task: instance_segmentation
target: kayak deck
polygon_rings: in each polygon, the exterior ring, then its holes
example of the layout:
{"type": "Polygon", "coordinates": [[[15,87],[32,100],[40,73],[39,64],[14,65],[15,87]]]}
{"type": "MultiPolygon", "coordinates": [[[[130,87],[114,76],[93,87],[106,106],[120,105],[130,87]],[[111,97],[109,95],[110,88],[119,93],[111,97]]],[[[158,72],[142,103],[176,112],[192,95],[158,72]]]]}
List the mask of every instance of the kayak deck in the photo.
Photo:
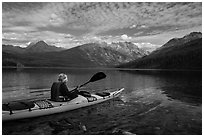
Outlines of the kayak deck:
{"type": "Polygon", "coordinates": [[[122,89],[114,90],[106,90],[106,92],[110,93],[110,94],[106,96],[93,94],[92,93],[90,97],[85,97],[81,95],[78,95],[78,97],[69,101],[65,102],[57,102],[49,100],[50,99],[45,100],[41,100],[33,102],[34,106],[31,107],[33,108],[29,108],[21,110],[9,110],[5,111],[4,109],[2,112],[2,120],[5,121],[19,119],[35,117],[40,116],[47,115],[64,112],[80,108],[96,104],[100,103],[113,98],[117,97],[124,89],[125,88],[120,88],[122,89]]]}

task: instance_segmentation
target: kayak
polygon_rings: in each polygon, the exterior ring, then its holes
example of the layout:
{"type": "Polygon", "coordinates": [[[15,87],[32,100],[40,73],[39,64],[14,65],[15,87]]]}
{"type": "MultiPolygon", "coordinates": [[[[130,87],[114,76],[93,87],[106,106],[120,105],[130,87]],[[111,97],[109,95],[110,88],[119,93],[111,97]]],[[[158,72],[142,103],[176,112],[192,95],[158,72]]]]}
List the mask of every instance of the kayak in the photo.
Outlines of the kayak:
{"type": "MultiPolygon", "coordinates": [[[[85,94],[81,94],[77,97],[69,101],[62,102],[58,102],[52,101],[49,99],[40,100],[27,102],[12,102],[3,104],[2,109],[2,120],[5,121],[15,120],[20,119],[36,117],[41,116],[54,114],[68,111],[85,107],[103,102],[114,98],[118,97],[120,93],[125,89],[123,88],[119,89],[117,89],[107,90],[93,94],[90,94],[90,96],[88,96],[85,94]]],[[[87,92],[86,92],[84,93],[89,93],[87,92]]]]}

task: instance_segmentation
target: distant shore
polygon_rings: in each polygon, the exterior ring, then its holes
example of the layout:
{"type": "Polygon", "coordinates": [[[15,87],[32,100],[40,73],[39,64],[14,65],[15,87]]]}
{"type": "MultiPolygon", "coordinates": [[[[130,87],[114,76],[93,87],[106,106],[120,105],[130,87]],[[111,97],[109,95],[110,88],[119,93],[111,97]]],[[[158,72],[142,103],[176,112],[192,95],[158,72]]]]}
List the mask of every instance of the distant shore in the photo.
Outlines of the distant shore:
{"type": "Polygon", "coordinates": [[[162,72],[168,71],[166,72],[171,71],[175,71],[179,72],[182,71],[180,72],[187,71],[194,71],[199,72],[203,70],[201,69],[148,69],[132,68],[123,68],[107,67],[22,67],[18,68],[20,67],[8,66],[2,66],[2,69],[89,69],[87,70],[91,69],[100,70],[98,69],[109,70],[125,70],[130,71],[128,70],[132,71],[130,70],[135,71],[164,71],[162,72]]]}

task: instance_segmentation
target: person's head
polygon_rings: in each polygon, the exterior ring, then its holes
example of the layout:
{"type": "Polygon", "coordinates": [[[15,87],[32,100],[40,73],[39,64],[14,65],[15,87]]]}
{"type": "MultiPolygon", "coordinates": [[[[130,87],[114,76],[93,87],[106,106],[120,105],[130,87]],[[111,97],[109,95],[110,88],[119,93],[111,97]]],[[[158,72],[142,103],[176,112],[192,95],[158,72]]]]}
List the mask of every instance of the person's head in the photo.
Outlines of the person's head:
{"type": "Polygon", "coordinates": [[[61,73],[60,75],[59,73],[58,80],[59,81],[64,83],[68,81],[67,75],[63,73],[61,73]]]}

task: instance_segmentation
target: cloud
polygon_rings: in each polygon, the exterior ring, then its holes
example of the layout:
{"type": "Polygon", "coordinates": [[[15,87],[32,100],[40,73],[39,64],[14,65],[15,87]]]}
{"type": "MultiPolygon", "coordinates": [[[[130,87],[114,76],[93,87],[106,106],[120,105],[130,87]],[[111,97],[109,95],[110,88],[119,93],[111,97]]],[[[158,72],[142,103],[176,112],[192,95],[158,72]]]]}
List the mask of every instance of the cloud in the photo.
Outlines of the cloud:
{"type": "Polygon", "coordinates": [[[148,43],[149,42],[145,43],[133,43],[136,45],[140,48],[141,48],[147,51],[151,52],[156,49],[162,46],[163,45],[159,45],[148,43]]]}
{"type": "Polygon", "coordinates": [[[4,33],[2,34],[3,38],[2,40],[4,44],[10,44],[7,42],[13,43],[14,45],[23,46],[27,46],[27,43],[32,42],[34,42],[42,40],[46,41],[48,44],[57,46],[61,47],[70,48],[77,45],[74,43],[76,42],[76,38],[70,34],[58,33],[53,32],[49,31],[42,31],[40,32],[34,32],[20,33],[16,33],[10,32],[4,33]],[[19,43],[20,44],[15,44],[17,43],[19,43]]]}
{"type": "Polygon", "coordinates": [[[20,6],[15,9],[11,9],[11,13],[3,11],[4,19],[3,17],[4,23],[7,22],[12,23],[5,18],[9,15],[11,20],[15,23],[24,22],[28,22],[37,27],[55,26],[59,26],[71,28],[78,29],[89,28],[91,34],[95,34],[113,29],[117,29],[127,27],[131,27],[135,28],[137,26],[142,28],[146,28],[148,26],[176,25],[180,25],[188,27],[195,25],[201,24],[201,15],[202,9],[200,3],[139,3],[135,2],[131,3],[117,3],[114,2],[110,3],[53,3],[41,4],[41,6],[35,5],[30,9],[20,6]]]}
{"type": "Polygon", "coordinates": [[[135,25],[130,26],[131,30],[133,28],[136,28],[138,26],[134,24],[135,25]]]}
{"type": "Polygon", "coordinates": [[[53,43],[57,43],[65,46],[71,43],[71,45],[75,45],[73,39],[76,39],[75,43],[83,43],[87,41],[101,40],[95,38],[102,38],[101,34],[107,32],[111,35],[111,32],[117,33],[114,38],[112,37],[113,40],[135,40],[134,37],[144,35],[153,35],[171,31],[176,29],[183,30],[202,25],[202,2],[191,2],[185,3],[181,2],[177,3],[173,2],[168,3],[166,2],[154,2],[150,3],[144,2],[103,2],[52,2],[45,3],[31,2],[21,2],[17,3],[3,2],[2,9],[2,33],[18,33],[19,37],[25,38],[29,41],[37,39],[45,39],[53,43]],[[65,38],[60,34],[72,36],[65,38]],[[26,37],[24,35],[24,33],[28,33],[26,37]],[[86,39],[80,39],[84,37],[86,39]],[[131,32],[131,36],[129,32],[131,32]]]}
{"type": "Polygon", "coordinates": [[[153,35],[148,35],[135,37],[130,41],[137,43],[149,43],[147,42],[157,45],[162,45],[169,41],[170,39],[175,38],[180,38],[194,31],[200,32],[202,30],[202,26],[198,26],[200,27],[193,27],[188,29],[180,30],[164,31],[158,33],[153,35]]]}
{"type": "Polygon", "coordinates": [[[12,27],[5,27],[4,26],[3,31],[10,32],[29,32],[36,31],[38,30],[34,27],[30,26],[12,26],[14,27],[10,26],[12,27]]]}
{"type": "Polygon", "coordinates": [[[144,33],[143,31],[139,31],[139,32],[134,33],[134,36],[136,36],[140,35],[144,33]]]}
{"type": "Polygon", "coordinates": [[[132,37],[128,37],[126,34],[122,34],[124,35],[121,35],[121,38],[124,40],[130,40],[131,38],[132,37]]]}
{"type": "Polygon", "coordinates": [[[147,26],[145,25],[141,25],[140,28],[147,28],[147,26]]]}
{"type": "Polygon", "coordinates": [[[148,35],[154,35],[159,34],[165,32],[161,30],[154,30],[146,33],[148,35]]]}

